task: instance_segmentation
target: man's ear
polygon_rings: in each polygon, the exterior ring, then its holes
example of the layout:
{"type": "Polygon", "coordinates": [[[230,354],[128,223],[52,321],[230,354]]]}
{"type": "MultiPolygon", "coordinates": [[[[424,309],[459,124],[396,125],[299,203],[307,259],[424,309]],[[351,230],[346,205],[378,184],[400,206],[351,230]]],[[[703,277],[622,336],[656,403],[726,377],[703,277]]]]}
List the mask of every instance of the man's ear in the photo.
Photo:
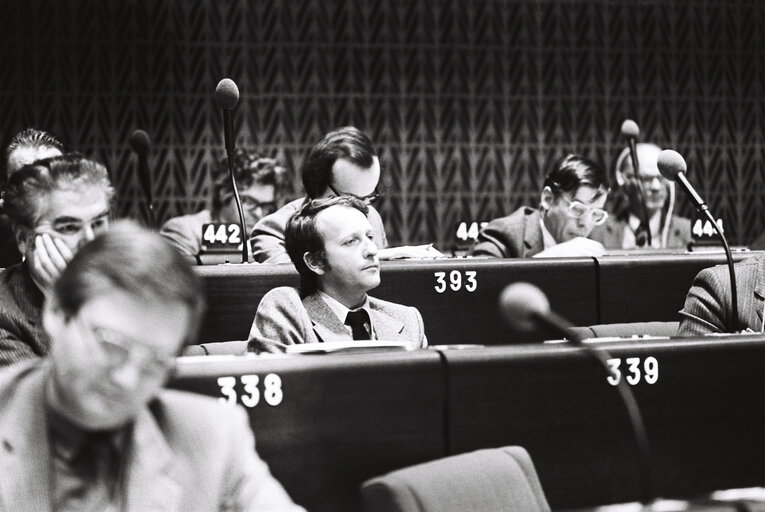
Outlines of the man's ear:
{"type": "Polygon", "coordinates": [[[27,246],[27,242],[29,231],[26,227],[14,224],[12,229],[17,247],[22,256],[26,254],[27,246]]]}
{"type": "Polygon", "coordinates": [[[303,256],[303,260],[307,267],[312,271],[318,275],[322,275],[325,273],[325,269],[324,264],[320,256],[309,252],[305,252],[303,256]]]}
{"type": "Polygon", "coordinates": [[[540,205],[543,210],[547,210],[551,208],[553,204],[554,200],[554,194],[549,186],[545,186],[542,192],[541,197],[540,205]]]}

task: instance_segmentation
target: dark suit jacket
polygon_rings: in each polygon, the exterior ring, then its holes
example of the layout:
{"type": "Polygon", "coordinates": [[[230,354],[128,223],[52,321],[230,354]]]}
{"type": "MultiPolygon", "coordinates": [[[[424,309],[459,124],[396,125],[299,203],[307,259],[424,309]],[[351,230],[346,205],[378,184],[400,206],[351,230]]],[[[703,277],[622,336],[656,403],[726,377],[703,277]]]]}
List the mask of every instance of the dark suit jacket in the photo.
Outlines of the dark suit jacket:
{"type": "MultiPolygon", "coordinates": [[[[299,209],[307,198],[303,197],[290,202],[275,212],[260,219],[251,232],[250,244],[254,261],[261,263],[290,263],[291,261],[286,251],[284,235],[290,217],[299,209]]],[[[374,207],[369,206],[368,218],[373,230],[375,242],[378,248],[386,248],[388,243],[381,217],[374,207]]]]}
{"type": "MultiPolygon", "coordinates": [[[[729,271],[727,265],[719,265],[701,271],[696,277],[687,295],[684,307],[680,312],[681,320],[678,332],[678,336],[691,336],[728,331],[732,314],[729,271]]],[[[763,310],[765,295],[765,258],[758,256],[734,264],[738,297],[738,330],[749,328],[758,333],[762,328],[763,310]]]]}
{"type": "MultiPolygon", "coordinates": [[[[294,511],[303,510],[293,504],[282,487],[271,475],[267,466],[256,454],[253,435],[247,423],[247,416],[241,408],[221,405],[216,399],[179,391],[163,390],[151,405],[140,412],[134,421],[128,459],[126,463],[126,511],[132,511],[245,510],[294,511]]],[[[0,470],[0,511],[51,511],[50,453],[45,398],[45,385],[52,369],[48,362],[34,361],[16,365],[0,372],[0,470]]]]}
{"type": "Polygon", "coordinates": [[[32,280],[25,263],[20,263],[4,270],[0,275],[0,367],[9,365],[25,359],[40,357],[47,355],[50,349],[50,339],[43,329],[41,320],[44,297],[42,293],[32,280]]]}
{"type": "MultiPolygon", "coordinates": [[[[286,345],[327,341],[352,341],[353,339],[346,327],[318,294],[309,295],[301,300],[298,289],[290,287],[277,287],[268,292],[259,304],[249,336],[249,350],[257,352],[284,352],[286,345]]],[[[372,324],[377,339],[384,341],[408,341],[413,348],[426,348],[427,344],[422,317],[416,308],[397,304],[369,297],[372,324]]]]}
{"type": "Polygon", "coordinates": [[[540,221],[541,217],[538,209],[534,209],[527,207],[522,207],[508,216],[493,220],[481,230],[470,254],[477,256],[489,256],[497,258],[520,258],[531,257],[545,249],[540,221]]]}
{"type": "MultiPolygon", "coordinates": [[[[607,220],[605,224],[594,228],[589,237],[590,238],[603,244],[606,249],[622,249],[624,237],[624,232],[627,222],[618,220],[611,215],[607,220]]],[[[666,248],[685,249],[692,239],[691,228],[691,220],[683,217],[673,216],[670,221],[667,237],[667,243],[666,248]]]]}

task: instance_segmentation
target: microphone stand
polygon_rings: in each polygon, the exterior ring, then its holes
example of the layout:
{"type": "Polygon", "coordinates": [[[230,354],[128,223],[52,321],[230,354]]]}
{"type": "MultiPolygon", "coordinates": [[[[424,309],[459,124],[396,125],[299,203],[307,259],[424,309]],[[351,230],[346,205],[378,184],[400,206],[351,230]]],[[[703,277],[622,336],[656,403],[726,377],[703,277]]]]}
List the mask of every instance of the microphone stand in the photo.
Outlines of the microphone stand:
{"type": "Polygon", "coordinates": [[[223,109],[224,138],[226,146],[227,164],[235,200],[238,211],[240,223],[242,244],[242,263],[246,263],[249,261],[248,240],[248,234],[246,230],[246,222],[242,204],[235,178],[234,165],[234,154],[233,123],[230,109],[223,109]]]}
{"type": "Polygon", "coordinates": [[[652,236],[649,221],[646,200],[639,174],[639,164],[636,151],[635,137],[629,137],[629,146],[634,178],[636,183],[641,210],[641,224],[643,225],[646,235],[648,248],[652,247],[652,236]]]}

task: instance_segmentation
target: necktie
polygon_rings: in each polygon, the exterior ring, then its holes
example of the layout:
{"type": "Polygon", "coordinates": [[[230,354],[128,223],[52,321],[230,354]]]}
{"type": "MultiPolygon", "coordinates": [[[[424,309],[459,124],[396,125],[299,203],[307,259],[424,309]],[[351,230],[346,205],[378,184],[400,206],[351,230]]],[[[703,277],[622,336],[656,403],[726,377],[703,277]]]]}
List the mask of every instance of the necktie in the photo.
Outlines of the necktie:
{"type": "Polygon", "coordinates": [[[367,313],[363,308],[356,311],[349,311],[346,317],[345,324],[350,326],[352,330],[352,335],[354,340],[371,340],[370,335],[365,325],[370,323],[369,318],[367,313]]]}

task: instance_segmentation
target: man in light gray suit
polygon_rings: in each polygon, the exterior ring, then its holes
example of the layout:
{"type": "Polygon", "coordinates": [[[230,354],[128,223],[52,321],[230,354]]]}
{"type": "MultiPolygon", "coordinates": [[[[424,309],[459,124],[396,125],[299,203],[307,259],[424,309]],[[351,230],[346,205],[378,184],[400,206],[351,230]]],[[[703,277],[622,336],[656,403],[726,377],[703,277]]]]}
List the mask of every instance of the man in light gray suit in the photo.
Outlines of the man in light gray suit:
{"type": "Polygon", "coordinates": [[[330,199],[309,201],[290,219],[285,234],[286,249],[300,276],[301,282],[300,290],[288,287],[275,288],[266,294],[260,303],[249,335],[249,351],[280,352],[291,344],[359,340],[407,341],[413,349],[427,347],[422,317],[417,309],[369,297],[366,293],[380,284],[380,269],[373,229],[367,217],[368,208],[364,202],[349,196],[340,196],[330,199]]]}
{"type": "Polygon", "coordinates": [[[218,403],[217,399],[161,388],[173,368],[174,358],[184,342],[195,335],[202,308],[200,280],[178,252],[158,235],[131,223],[117,223],[111,231],[94,239],[76,254],[55,284],[43,313],[43,324],[54,341],[49,357],[15,364],[0,374],[0,511],[90,510],[161,511],[214,510],[299,510],[254,451],[254,438],[243,410],[218,403]]]}

